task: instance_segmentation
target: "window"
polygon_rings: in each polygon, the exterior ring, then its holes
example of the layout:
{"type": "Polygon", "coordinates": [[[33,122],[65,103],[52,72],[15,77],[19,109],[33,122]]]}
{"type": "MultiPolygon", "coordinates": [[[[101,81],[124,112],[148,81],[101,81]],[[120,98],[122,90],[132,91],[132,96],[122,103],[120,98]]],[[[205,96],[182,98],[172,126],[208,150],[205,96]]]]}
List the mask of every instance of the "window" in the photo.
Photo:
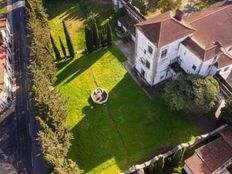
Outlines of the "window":
{"type": "Polygon", "coordinates": [[[140,62],[145,66],[146,65],[146,61],[145,60],[142,56],[140,59],[140,62]]]}
{"type": "Polygon", "coordinates": [[[142,77],[145,77],[145,72],[141,67],[141,73],[142,77]]]}
{"type": "Polygon", "coordinates": [[[144,48],[144,54],[146,54],[146,50],[144,48]]]}
{"type": "Polygon", "coordinates": [[[165,49],[163,50],[162,50],[161,54],[161,58],[165,58],[167,55],[167,51],[169,50],[165,49]]]}
{"type": "Polygon", "coordinates": [[[165,77],[163,76],[161,76],[160,79],[161,80],[165,77]]]}
{"type": "Polygon", "coordinates": [[[196,70],[197,67],[194,65],[192,67],[193,70],[196,70]]]}
{"type": "Polygon", "coordinates": [[[149,54],[153,55],[151,54],[153,54],[153,50],[151,46],[148,46],[148,50],[149,54]]]}
{"type": "Polygon", "coordinates": [[[150,68],[150,62],[146,60],[146,66],[149,70],[150,68]]]}

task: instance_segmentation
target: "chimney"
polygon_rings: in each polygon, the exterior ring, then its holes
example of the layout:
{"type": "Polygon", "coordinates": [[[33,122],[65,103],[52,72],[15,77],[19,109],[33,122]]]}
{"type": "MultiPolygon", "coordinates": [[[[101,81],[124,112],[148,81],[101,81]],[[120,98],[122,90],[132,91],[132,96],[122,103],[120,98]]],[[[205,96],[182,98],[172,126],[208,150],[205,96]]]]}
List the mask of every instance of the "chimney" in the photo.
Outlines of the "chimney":
{"type": "Polygon", "coordinates": [[[174,18],[180,21],[181,21],[184,15],[184,14],[181,10],[177,9],[175,12],[174,18]]]}

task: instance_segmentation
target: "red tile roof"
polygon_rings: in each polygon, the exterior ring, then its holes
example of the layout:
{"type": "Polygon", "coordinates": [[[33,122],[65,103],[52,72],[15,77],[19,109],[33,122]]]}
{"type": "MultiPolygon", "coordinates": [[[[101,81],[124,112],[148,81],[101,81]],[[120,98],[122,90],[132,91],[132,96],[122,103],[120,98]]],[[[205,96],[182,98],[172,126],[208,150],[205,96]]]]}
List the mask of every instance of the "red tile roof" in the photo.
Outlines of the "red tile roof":
{"type": "Polygon", "coordinates": [[[172,17],[172,12],[167,12],[157,16],[153,17],[146,20],[137,24],[136,27],[152,42],[158,47],[161,47],[172,42],[189,35],[194,31],[194,29],[190,27],[185,25],[172,17]]]}
{"type": "Polygon", "coordinates": [[[194,13],[188,17],[185,17],[184,20],[188,23],[194,28],[197,30],[193,33],[193,38],[202,45],[203,45],[205,49],[212,47],[215,41],[219,41],[225,48],[231,45],[232,45],[232,37],[231,33],[232,27],[232,2],[221,2],[217,3],[211,7],[203,11],[194,13]]]}
{"type": "Polygon", "coordinates": [[[217,139],[204,146],[201,147],[194,151],[196,152],[196,153],[207,166],[210,170],[212,172],[219,168],[221,166],[229,159],[232,157],[232,149],[230,145],[221,137],[217,139]]]}
{"type": "Polygon", "coordinates": [[[205,163],[201,160],[197,154],[194,154],[194,155],[186,160],[185,159],[185,164],[186,164],[193,174],[211,174],[210,170],[209,169],[205,163]]]}
{"type": "Polygon", "coordinates": [[[226,162],[230,159],[232,158],[232,129],[231,127],[225,129],[219,133],[222,136],[215,140],[195,150],[195,151],[194,155],[189,158],[185,161],[186,166],[191,170],[193,174],[208,174],[213,172],[219,168],[226,162]]]}
{"type": "Polygon", "coordinates": [[[232,147],[232,135],[231,131],[232,133],[232,128],[231,127],[227,127],[227,128],[222,130],[220,133],[220,134],[227,143],[232,147]]]}
{"type": "Polygon", "coordinates": [[[185,39],[182,43],[183,45],[195,55],[200,58],[204,61],[206,61],[212,58],[217,54],[219,53],[216,45],[212,46],[211,48],[205,49],[198,43],[194,40],[192,40],[194,39],[189,37],[185,39]]]}
{"type": "Polygon", "coordinates": [[[229,55],[225,53],[221,53],[219,56],[219,57],[215,65],[218,69],[222,68],[231,64],[232,64],[232,56],[229,55]]]}
{"type": "MultiPolygon", "coordinates": [[[[219,53],[217,48],[214,43],[217,42],[221,43],[221,46],[226,50],[230,46],[232,46],[232,33],[231,35],[232,27],[232,2],[226,1],[222,1],[206,9],[199,12],[196,12],[188,16],[183,17],[181,21],[175,19],[170,11],[155,17],[146,20],[136,25],[139,30],[144,33],[144,35],[158,47],[161,47],[167,44],[184,37],[185,36],[191,35],[191,38],[187,38],[183,43],[191,52],[200,58],[204,61],[206,61],[214,57],[219,53]]],[[[231,62],[227,55],[221,55],[218,63],[218,67],[222,67],[232,63],[231,62]]]]}

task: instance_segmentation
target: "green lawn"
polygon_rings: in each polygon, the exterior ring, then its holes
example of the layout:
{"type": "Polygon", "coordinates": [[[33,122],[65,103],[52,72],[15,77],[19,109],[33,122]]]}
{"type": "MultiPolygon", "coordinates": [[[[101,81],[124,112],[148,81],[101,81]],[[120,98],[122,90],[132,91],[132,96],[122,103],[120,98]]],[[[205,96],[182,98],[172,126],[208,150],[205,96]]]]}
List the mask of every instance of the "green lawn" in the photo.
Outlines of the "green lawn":
{"type": "MultiPolygon", "coordinates": [[[[58,70],[56,86],[67,101],[69,111],[69,115],[66,121],[73,133],[74,137],[71,148],[69,153],[69,157],[78,163],[80,167],[85,170],[85,173],[98,174],[114,174],[126,170],[133,165],[154,153],[158,153],[160,149],[172,146],[191,139],[198,133],[197,128],[189,121],[185,117],[183,113],[179,112],[170,112],[162,99],[159,97],[151,101],[135,83],[125,70],[121,63],[125,58],[116,47],[112,46],[111,48],[106,48],[88,55],[77,55],[75,59],[57,63],[58,70]],[[98,86],[105,88],[109,93],[110,97],[107,104],[101,106],[93,104],[90,98],[90,93],[98,86]]],[[[59,0],[55,2],[50,0],[46,5],[48,9],[49,18],[52,32],[59,48],[57,40],[59,35],[64,39],[63,31],[61,23],[63,19],[67,22],[69,31],[76,51],[84,48],[84,35],[83,28],[86,17],[80,8],[78,0],[59,0]]],[[[107,19],[112,18],[112,7],[109,5],[98,4],[99,0],[87,0],[92,10],[97,16],[97,23],[100,25],[104,24],[107,19]]]]}
{"type": "Polygon", "coordinates": [[[71,61],[63,62],[57,64],[59,71],[57,75],[58,79],[57,83],[57,87],[67,100],[68,107],[70,111],[67,121],[71,128],[74,135],[74,139],[69,154],[70,158],[76,161],[86,173],[101,174],[99,173],[111,174],[118,173],[125,170],[132,165],[150,155],[165,147],[169,147],[192,139],[198,132],[195,126],[185,118],[184,114],[180,112],[170,112],[164,102],[160,97],[150,100],[135,83],[121,64],[123,56],[118,49],[113,46],[111,48],[98,51],[89,55],[80,55],[75,59],[71,61]],[[91,91],[98,86],[105,88],[109,93],[110,97],[108,103],[100,106],[93,104],[90,98],[91,91]]]}
{"type": "MultiPolygon", "coordinates": [[[[86,18],[86,14],[82,11],[80,7],[79,0],[58,0],[56,1],[50,1],[46,2],[47,13],[48,13],[51,28],[51,32],[53,35],[58,48],[62,55],[60,44],[58,39],[59,35],[65,44],[66,43],[62,25],[62,21],[65,21],[75,49],[76,50],[80,50],[85,49],[84,26],[84,25],[86,18]]],[[[101,26],[105,24],[108,19],[111,19],[113,15],[113,9],[111,4],[99,4],[98,5],[97,0],[86,0],[91,8],[92,14],[94,14],[96,17],[98,25],[101,26]]]]}

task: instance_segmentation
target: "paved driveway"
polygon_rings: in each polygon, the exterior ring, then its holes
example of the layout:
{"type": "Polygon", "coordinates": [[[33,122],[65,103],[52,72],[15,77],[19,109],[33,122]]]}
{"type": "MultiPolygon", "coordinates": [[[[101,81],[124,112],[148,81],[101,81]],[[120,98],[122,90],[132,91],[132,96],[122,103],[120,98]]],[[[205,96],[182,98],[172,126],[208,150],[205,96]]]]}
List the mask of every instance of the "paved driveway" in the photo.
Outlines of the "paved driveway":
{"type": "Polygon", "coordinates": [[[124,40],[118,40],[114,42],[115,44],[125,56],[130,64],[134,64],[133,61],[134,63],[135,49],[135,43],[131,40],[126,41],[124,40]]]}

